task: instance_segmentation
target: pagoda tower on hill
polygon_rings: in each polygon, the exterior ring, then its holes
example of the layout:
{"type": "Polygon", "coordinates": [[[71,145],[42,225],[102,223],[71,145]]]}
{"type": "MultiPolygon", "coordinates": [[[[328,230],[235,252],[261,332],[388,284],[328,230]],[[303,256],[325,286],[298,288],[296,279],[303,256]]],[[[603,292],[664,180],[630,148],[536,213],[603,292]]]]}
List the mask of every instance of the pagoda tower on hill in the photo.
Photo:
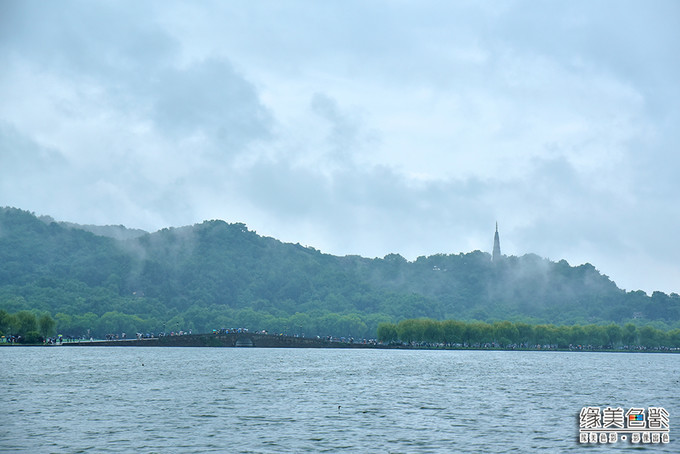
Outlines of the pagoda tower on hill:
{"type": "Polygon", "coordinates": [[[496,221],[496,229],[494,237],[494,242],[492,256],[492,261],[495,262],[500,260],[502,256],[501,257],[500,243],[498,229],[498,224],[496,221]]]}

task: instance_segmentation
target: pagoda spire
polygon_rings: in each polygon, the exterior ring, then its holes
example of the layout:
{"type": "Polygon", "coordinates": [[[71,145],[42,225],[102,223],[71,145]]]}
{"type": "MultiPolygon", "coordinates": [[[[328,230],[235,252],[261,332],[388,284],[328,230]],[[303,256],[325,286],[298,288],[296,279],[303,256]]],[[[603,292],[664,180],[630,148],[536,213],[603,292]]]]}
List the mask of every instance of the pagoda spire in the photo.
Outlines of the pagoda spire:
{"type": "Polygon", "coordinates": [[[496,262],[497,261],[501,259],[501,255],[500,244],[498,229],[498,224],[496,221],[496,229],[494,237],[494,242],[492,256],[492,261],[496,262]]]}

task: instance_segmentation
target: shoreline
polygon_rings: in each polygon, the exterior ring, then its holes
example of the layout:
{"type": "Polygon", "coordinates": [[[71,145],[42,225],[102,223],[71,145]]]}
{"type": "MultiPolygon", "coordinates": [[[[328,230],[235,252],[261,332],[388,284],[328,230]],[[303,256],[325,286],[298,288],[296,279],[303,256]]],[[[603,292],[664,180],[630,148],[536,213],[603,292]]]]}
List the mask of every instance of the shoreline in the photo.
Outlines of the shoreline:
{"type": "Polygon", "coordinates": [[[102,340],[82,340],[66,342],[59,344],[0,344],[0,347],[18,346],[23,347],[139,347],[203,347],[232,348],[302,348],[351,349],[431,350],[507,351],[566,352],[649,353],[680,353],[680,349],[618,349],[584,348],[511,348],[498,347],[427,345],[387,344],[371,342],[344,342],[319,338],[312,338],[256,333],[219,333],[217,334],[192,334],[134,339],[102,340]]]}

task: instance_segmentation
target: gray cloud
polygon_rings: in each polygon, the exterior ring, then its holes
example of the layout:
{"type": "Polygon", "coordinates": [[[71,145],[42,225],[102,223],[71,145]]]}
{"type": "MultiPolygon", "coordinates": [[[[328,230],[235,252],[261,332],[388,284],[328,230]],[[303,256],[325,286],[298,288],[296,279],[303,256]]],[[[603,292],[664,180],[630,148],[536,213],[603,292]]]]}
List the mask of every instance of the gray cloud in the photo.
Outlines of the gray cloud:
{"type": "Polygon", "coordinates": [[[679,245],[672,242],[680,217],[677,205],[678,134],[680,17],[677,2],[562,2],[543,5],[532,2],[438,2],[423,5],[353,2],[190,3],[178,1],[129,4],[72,1],[56,3],[4,1],[0,8],[0,205],[12,205],[73,222],[119,224],[151,229],[215,218],[243,222],[265,234],[338,254],[381,256],[394,251],[412,259],[423,254],[490,249],[494,222],[499,221],[504,252],[516,254],[531,252],[577,264],[588,260],[628,289],[680,291],[679,245]]]}
{"type": "Polygon", "coordinates": [[[327,141],[331,146],[329,157],[336,161],[345,162],[357,151],[358,143],[359,126],[354,119],[342,113],[339,108],[336,101],[329,97],[320,93],[315,93],[312,98],[311,105],[312,111],[327,121],[330,125],[330,130],[327,137],[327,141]]]}
{"type": "Polygon", "coordinates": [[[238,149],[251,140],[269,138],[271,121],[270,114],[260,102],[253,86],[235,72],[229,64],[222,60],[207,60],[195,64],[184,70],[169,70],[160,74],[154,83],[153,92],[155,99],[152,115],[161,132],[170,135],[189,135],[193,133],[201,133],[215,140],[224,148],[238,149]]]}
{"type": "Polygon", "coordinates": [[[31,205],[35,202],[35,198],[51,199],[53,194],[70,183],[71,181],[66,161],[60,153],[56,150],[43,147],[12,126],[0,121],[0,195],[16,200],[18,204],[31,205]],[[46,175],[45,169],[51,169],[46,175]]]}
{"type": "Polygon", "coordinates": [[[28,59],[39,68],[53,72],[58,71],[70,77],[82,78],[93,77],[99,84],[105,81],[113,83],[122,76],[126,78],[144,73],[144,69],[168,62],[177,51],[177,42],[153,22],[145,20],[151,12],[146,4],[136,4],[133,8],[107,3],[95,3],[77,0],[47,3],[31,0],[20,2],[11,0],[3,3],[7,13],[5,17],[7,27],[0,48],[7,55],[28,59]]]}

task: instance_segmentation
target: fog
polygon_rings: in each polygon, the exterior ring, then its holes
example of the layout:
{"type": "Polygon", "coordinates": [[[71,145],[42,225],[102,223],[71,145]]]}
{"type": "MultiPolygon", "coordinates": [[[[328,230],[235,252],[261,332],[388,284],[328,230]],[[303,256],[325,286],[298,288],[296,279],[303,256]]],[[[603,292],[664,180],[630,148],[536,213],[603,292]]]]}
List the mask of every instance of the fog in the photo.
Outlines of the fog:
{"type": "Polygon", "coordinates": [[[591,263],[626,290],[680,292],[680,243],[674,239],[680,220],[678,205],[680,70],[680,5],[676,2],[515,2],[396,4],[389,2],[163,2],[3,1],[0,12],[0,206],[12,206],[80,224],[119,225],[151,231],[214,219],[243,223],[260,234],[310,246],[335,255],[355,254],[372,257],[398,253],[410,260],[422,255],[492,250],[494,223],[498,220],[503,253],[519,256],[530,253],[572,264],[591,263]]]}

